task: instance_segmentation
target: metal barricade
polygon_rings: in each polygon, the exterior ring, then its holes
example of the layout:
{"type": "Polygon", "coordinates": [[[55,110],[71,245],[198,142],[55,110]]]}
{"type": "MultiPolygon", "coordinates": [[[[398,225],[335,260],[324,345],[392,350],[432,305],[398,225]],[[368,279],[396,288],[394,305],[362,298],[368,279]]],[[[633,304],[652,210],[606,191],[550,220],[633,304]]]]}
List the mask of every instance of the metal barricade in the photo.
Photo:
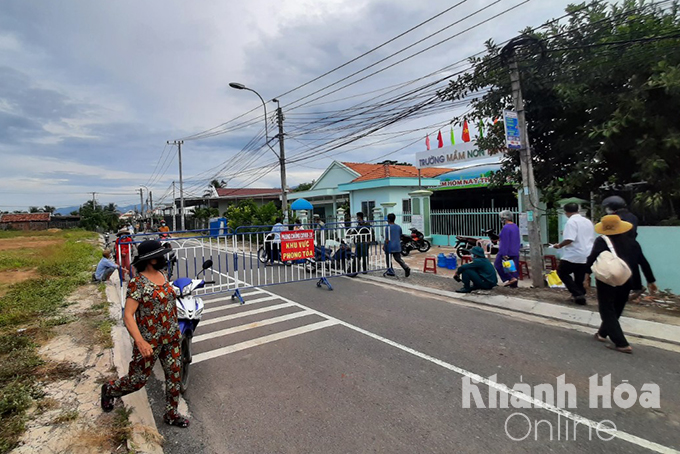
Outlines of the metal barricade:
{"type": "MultiPolygon", "coordinates": [[[[343,276],[355,276],[359,273],[387,271],[387,264],[384,250],[386,222],[375,222],[368,226],[359,226],[355,223],[328,223],[322,227],[314,224],[295,226],[301,230],[289,230],[283,226],[255,226],[241,227],[222,235],[209,235],[207,231],[181,232],[168,232],[166,238],[159,238],[159,233],[127,235],[123,236],[130,248],[129,259],[133,259],[135,246],[148,239],[157,239],[172,249],[169,259],[168,270],[169,279],[174,280],[181,277],[193,278],[201,271],[203,262],[210,259],[214,264],[200,276],[207,281],[214,282],[196,291],[196,294],[232,293],[232,297],[243,303],[241,291],[245,289],[308,281],[315,281],[318,288],[324,285],[330,290],[334,289],[328,278],[343,276]],[[313,242],[313,253],[308,243],[304,257],[290,259],[282,256],[282,243],[290,236],[307,237],[313,242]]],[[[119,247],[117,253],[120,263],[123,258],[119,247]]],[[[123,280],[121,275],[121,293],[123,280]]]]}

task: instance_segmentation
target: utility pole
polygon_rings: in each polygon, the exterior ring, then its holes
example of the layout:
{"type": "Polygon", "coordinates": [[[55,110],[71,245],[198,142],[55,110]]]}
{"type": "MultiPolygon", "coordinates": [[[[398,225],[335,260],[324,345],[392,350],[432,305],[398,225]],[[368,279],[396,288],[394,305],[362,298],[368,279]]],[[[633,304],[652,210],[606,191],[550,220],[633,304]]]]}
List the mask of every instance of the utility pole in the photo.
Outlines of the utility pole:
{"type": "Polygon", "coordinates": [[[140,215],[143,220],[144,217],[144,206],[143,193],[143,189],[141,188],[139,189],[140,197],[140,215]]]}
{"type": "Polygon", "coordinates": [[[173,202],[172,217],[172,230],[176,232],[176,212],[175,185],[175,181],[172,182],[173,194],[172,198],[173,202]]]}
{"type": "Polygon", "coordinates": [[[279,156],[282,193],[282,209],[284,217],[284,224],[288,224],[288,213],[287,190],[287,184],[285,160],[284,135],[283,124],[284,118],[282,110],[280,107],[278,99],[273,99],[277,104],[277,119],[279,132],[278,136],[279,144],[279,156]]]}
{"type": "Polygon", "coordinates": [[[167,140],[167,144],[177,145],[178,149],[179,173],[180,197],[180,210],[181,222],[180,227],[183,232],[185,229],[185,207],[183,187],[182,166],[181,150],[182,140],[168,141],[167,140]]]}
{"type": "Polygon", "coordinates": [[[153,204],[152,192],[153,191],[149,190],[149,208],[151,212],[151,219],[150,221],[151,225],[152,230],[154,226],[154,217],[153,209],[154,211],[153,204]]]}
{"type": "Polygon", "coordinates": [[[92,192],[92,206],[94,211],[96,208],[96,197],[95,199],[96,192],[92,192]]]}
{"type": "Polygon", "coordinates": [[[502,54],[509,66],[513,101],[518,118],[518,125],[520,132],[520,146],[519,153],[522,178],[522,188],[523,208],[527,215],[527,219],[530,248],[530,256],[532,283],[535,288],[544,287],[544,265],[540,227],[540,216],[538,212],[538,193],[535,183],[534,174],[523,100],[520,79],[520,74],[516,58],[515,47],[528,43],[533,38],[523,37],[512,39],[503,49],[502,54]]]}

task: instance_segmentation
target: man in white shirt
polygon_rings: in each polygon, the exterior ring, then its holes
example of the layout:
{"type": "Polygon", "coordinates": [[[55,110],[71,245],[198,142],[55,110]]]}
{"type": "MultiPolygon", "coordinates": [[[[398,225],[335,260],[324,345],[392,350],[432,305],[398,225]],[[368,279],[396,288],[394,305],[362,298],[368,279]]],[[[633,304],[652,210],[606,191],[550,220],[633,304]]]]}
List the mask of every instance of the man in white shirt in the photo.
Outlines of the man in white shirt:
{"type": "Polygon", "coordinates": [[[566,224],[563,234],[563,241],[553,247],[557,249],[564,249],[558,268],[557,273],[560,278],[572,295],[572,300],[577,304],[586,305],[586,292],[584,283],[587,267],[586,263],[594,242],[594,227],[592,222],[578,213],[580,207],[575,203],[569,203],[564,206],[565,215],[569,218],[566,224]]]}

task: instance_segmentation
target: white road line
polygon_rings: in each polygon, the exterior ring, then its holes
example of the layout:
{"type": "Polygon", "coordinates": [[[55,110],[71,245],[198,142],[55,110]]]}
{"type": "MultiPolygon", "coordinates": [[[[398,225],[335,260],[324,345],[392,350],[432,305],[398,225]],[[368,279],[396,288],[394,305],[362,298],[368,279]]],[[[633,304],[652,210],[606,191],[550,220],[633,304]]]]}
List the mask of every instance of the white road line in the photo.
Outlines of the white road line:
{"type": "Polygon", "coordinates": [[[311,312],[305,311],[301,311],[255,322],[245,325],[241,325],[212,332],[196,336],[193,338],[193,342],[198,342],[228,335],[234,333],[282,322],[310,315],[316,315],[311,312]]]}
{"type": "Polygon", "coordinates": [[[209,325],[226,321],[235,319],[267,312],[289,307],[293,307],[297,305],[290,303],[285,303],[272,306],[268,306],[263,308],[246,311],[206,320],[205,321],[201,321],[200,326],[209,325]]]}
{"type": "MultiPolygon", "coordinates": [[[[229,304],[217,307],[206,308],[203,312],[204,314],[209,313],[220,311],[227,309],[231,307],[239,306],[241,303],[236,303],[232,304],[229,304]]],[[[269,296],[261,298],[256,299],[248,302],[248,304],[252,304],[274,300],[280,298],[274,295],[273,296],[269,296]]]]}
{"type": "MultiPolygon", "coordinates": [[[[534,398],[529,395],[514,390],[501,383],[492,382],[486,378],[386,338],[341,320],[265,290],[266,293],[287,302],[292,303],[297,306],[327,319],[325,321],[288,331],[237,344],[194,356],[194,363],[201,361],[277,340],[328,326],[341,325],[372,338],[461,375],[484,384],[501,392],[507,393],[511,396],[529,403],[536,408],[541,408],[566,418],[595,430],[601,430],[600,423],[534,398]],[[297,331],[307,329],[308,331],[297,331]]],[[[607,434],[619,439],[652,451],[665,454],[680,454],[680,451],[622,431],[615,430],[607,433],[607,434]]]]}
{"type": "MultiPolygon", "coordinates": [[[[226,297],[222,297],[211,299],[209,299],[203,298],[204,303],[212,303],[224,301],[233,299],[232,298],[232,296],[224,296],[226,297]]],[[[267,293],[263,290],[257,290],[251,292],[245,293],[241,293],[241,295],[244,299],[252,295],[262,294],[267,293]]],[[[247,300],[246,303],[248,302],[247,300]]]]}
{"type": "MultiPolygon", "coordinates": [[[[511,396],[529,403],[534,406],[554,413],[595,430],[602,430],[599,422],[592,420],[534,398],[529,395],[514,390],[501,383],[494,382],[479,375],[456,366],[371,332],[300,304],[296,303],[300,308],[311,311],[317,315],[324,317],[341,325],[408,353],[479,382],[511,396]]],[[[622,431],[614,430],[606,433],[620,439],[658,453],[671,454],[680,454],[679,451],[622,431]]],[[[293,303],[294,301],[279,296],[282,300],[293,303]]]]}
{"type": "Polygon", "coordinates": [[[222,356],[246,349],[273,342],[290,337],[310,332],[332,326],[337,324],[337,320],[325,320],[320,322],[265,336],[207,352],[197,354],[193,356],[193,364],[199,363],[206,360],[222,356]]]}

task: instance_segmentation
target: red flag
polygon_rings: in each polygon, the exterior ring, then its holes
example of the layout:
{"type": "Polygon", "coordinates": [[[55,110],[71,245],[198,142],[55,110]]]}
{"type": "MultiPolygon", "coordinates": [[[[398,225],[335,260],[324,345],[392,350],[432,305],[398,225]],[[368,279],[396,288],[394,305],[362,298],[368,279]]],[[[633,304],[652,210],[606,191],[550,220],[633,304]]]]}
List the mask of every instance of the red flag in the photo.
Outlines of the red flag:
{"type": "Polygon", "coordinates": [[[437,139],[438,141],[438,148],[442,148],[443,146],[443,140],[442,136],[441,131],[439,131],[437,139]]]}
{"type": "Polygon", "coordinates": [[[425,143],[428,151],[429,149],[430,151],[430,144],[429,135],[426,135],[426,138],[425,143]]]}
{"type": "Polygon", "coordinates": [[[463,128],[462,139],[465,142],[470,142],[470,136],[468,124],[467,120],[464,120],[463,128]]]}

